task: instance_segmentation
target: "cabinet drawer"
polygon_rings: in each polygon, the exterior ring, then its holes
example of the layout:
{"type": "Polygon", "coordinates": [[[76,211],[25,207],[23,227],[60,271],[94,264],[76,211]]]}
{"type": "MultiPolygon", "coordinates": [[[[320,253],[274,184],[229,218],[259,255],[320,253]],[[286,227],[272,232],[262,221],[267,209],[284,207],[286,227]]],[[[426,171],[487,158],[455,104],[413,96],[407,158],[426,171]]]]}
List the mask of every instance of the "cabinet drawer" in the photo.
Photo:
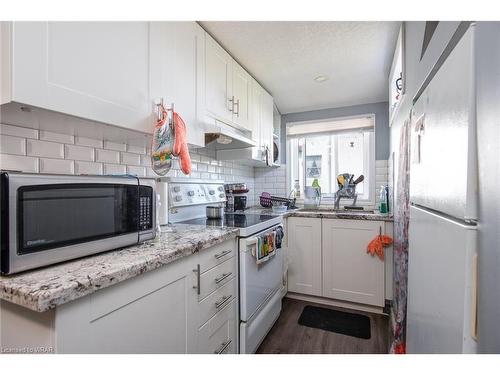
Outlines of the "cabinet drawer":
{"type": "Polygon", "coordinates": [[[199,346],[198,350],[200,353],[215,354],[237,354],[236,325],[236,299],[234,299],[203,326],[199,329],[199,346]]]}
{"type": "Polygon", "coordinates": [[[236,276],[236,270],[235,257],[229,259],[215,267],[201,274],[200,279],[200,291],[199,300],[203,299],[217,289],[223,286],[230,280],[236,276]]]}
{"type": "Polygon", "coordinates": [[[199,257],[200,269],[201,273],[205,272],[210,269],[222,263],[236,254],[236,240],[233,239],[212,247],[211,249],[204,250],[199,253],[199,257]]]}
{"type": "Polygon", "coordinates": [[[209,295],[199,303],[199,319],[198,326],[202,325],[213,316],[218,312],[222,310],[230,301],[236,297],[237,279],[233,277],[232,279],[228,281],[225,285],[216,290],[211,294],[209,295]]]}

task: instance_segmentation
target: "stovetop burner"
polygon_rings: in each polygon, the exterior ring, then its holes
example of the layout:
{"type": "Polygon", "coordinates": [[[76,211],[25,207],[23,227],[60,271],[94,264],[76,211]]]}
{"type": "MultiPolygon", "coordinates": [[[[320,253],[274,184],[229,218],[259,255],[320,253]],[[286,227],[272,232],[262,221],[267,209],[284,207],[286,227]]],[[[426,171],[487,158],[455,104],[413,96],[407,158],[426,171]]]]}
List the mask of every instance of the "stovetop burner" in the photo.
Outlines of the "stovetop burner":
{"type": "Polygon", "coordinates": [[[202,225],[222,227],[228,227],[245,228],[253,226],[275,218],[274,216],[268,215],[256,214],[252,214],[226,213],[224,215],[224,219],[216,219],[200,218],[188,220],[180,222],[180,224],[189,224],[202,225]]]}

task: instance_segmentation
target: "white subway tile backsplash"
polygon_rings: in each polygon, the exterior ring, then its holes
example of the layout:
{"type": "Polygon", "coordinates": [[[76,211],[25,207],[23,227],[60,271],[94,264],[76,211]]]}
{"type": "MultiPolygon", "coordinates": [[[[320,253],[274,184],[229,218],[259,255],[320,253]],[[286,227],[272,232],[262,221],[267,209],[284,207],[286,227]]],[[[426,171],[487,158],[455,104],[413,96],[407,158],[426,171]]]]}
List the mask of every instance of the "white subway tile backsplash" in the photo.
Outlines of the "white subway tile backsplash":
{"type": "Polygon", "coordinates": [[[146,176],[146,169],[145,167],[131,166],[127,166],[127,174],[134,175],[139,176],[137,177],[142,177],[146,176]]]}
{"type": "Polygon", "coordinates": [[[64,149],[63,144],[52,142],[36,140],[31,139],[27,139],[27,154],[31,156],[35,156],[51,158],[64,158],[64,149]]]}
{"type": "Polygon", "coordinates": [[[40,140],[56,142],[61,143],[66,143],[73,144],[74,142],[74,137],[73,135],[69,135],[40,130],[39,133],[39,138],[40,140]]]}
{"type": "Polygon", "coordinates": [[[34,129],[21,127],[4,124],[0,124],[0,134],[8,135],[27,138],[38,139],[38,130],[34,129]]]}
{"type": "Polygon", "coordinates": [[[141,155],[137,154],[122,152],[121,155],[121,164],[124,164],[136,166],[140,166],[141,164],[141,155]]]}
{"type": "Polygon", "coordinates": [[[0,153],[10,154],[21,155],[26,155],[26,139],[18,137],[5,135],[0,135],[0,153]]]}
{"type": "Polygon", "coordinates": [[[75,161],[74,172],[76,174],[102,175],[103,173],[103,165],[100,163],[89,162],[83,161],[75,161]]]}
{"type": "Polygon", "coordinates": [[[95,160],[99,162],[112,163],[119,164],[120,162],[120,153],[117,151],[101,149],[97,149],[96,148],[95,153],[96,151],[95,160]]]}
{"type": "MultiPolygon", "coordinates": [[[[147,147],[138,146],[78,136],[73,137],[63,134],[37,130],[15,126],[0,124],[0,134],[4,135],[3,145],[0,149],[0,168],[30,172],[58,173],[67,174],[132,174],[140,176],[159,177],[151,168],[150,153],[147,147]],[[23,151],[32,156],[14,155],[10,153],[23,153],[22,144],[26,144],[23,151]]],[[[215,160],[215,154],[212,150],[192,149],[190,153],[192,162],[192,172],[188,177],[181,172],[178,159],[173,161],[171,170],[167,173],[166,177],[184,177],[210,179],[220,179],[229,182],[245,182],[253,192],[248,195],[248,206],[254,205],[254,193],[260,184],[254,182],[254,168],[235,161],[221,161],[215,160]]],[[[264,172],[261,181],[265,181],[266,176],[273,177],[275,172],[260,167],[264,172]]],[[[276,174],[284,177],[282,181],[275,178],[272,182],[281,184],[284,179],[285,174],[276,174]]],[[[281,189],[277,188],[272,192],[282,193],[281,189]]],[[[256,177],[260,174],[255,172],[256,177]]]]}
{"type": "Polygon", "coordinates": [[[39,169],[39,162],[38,158],[34,157],[20,156],[18,155],[0,154],[0,169],[21,171],[24,172],[38,173],[39,169]]]}
{"type": "Polygon", "coordinates": [[[68,174],[74,174],[74,161],[70,160],[53,159],[47,158],[40,158],[40,173],[45,173],[68,174]]]}
{"type": "Polygon", "coordinates": [[[126,151],[126,147],[127,145],[123,143],[117,143],[109,141],[104,141],[104,148],[106,149],[118,151],[126,151]]]}
{"type": "Polygon", "coordinates": [[[65,145],[65,159],[79,160],[86,161],[94,161],[94,149],[89,147],[72,145],[65,145]]]}
{"type": "Polygon", "coordinates": [[[104,174],[107,175],[123,175],[127,173],[125,165],[113,164],[104,164],[104,174]]]}
{"type": "Polygon", "coordinates": [[[103,141],[98,139],[94,139],[90,138],[77,136],[76,138],[75,136],[75,144],[83,146],[93,147],[98,148],[102,148],[103,146],[103,141]]]}
{"type": "Polygon", "coordinates": [[[146,147],[143,146],[127,145],[127,152],[139,154],[145,154],[146,152],[146,147]]]}
{"type": "Polygon", "coordinates": [[[151,165],[151,156],[147,154],[145,155],[141,155],[140,157],[141,161],[141,165],[143,166],[150,167],[151,165]]]}
{"type": "Polygon", "coordinates": [[[201,164],[201,163],[197,165],[197,170],[201,172],[205,172],[208,171],[208,166],[205,164],[201,164]]]}

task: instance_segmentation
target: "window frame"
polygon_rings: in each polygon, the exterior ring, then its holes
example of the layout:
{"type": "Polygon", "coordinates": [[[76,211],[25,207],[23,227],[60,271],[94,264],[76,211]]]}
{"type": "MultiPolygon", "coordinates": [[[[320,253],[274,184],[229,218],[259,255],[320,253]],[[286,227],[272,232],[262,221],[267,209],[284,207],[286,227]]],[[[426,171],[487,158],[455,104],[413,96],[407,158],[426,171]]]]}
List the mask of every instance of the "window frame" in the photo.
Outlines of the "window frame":
{"type": "MultiPolygon", "coordinates": [[[[354,119],[365,117],[371,117],[373,120],[373,127],[371,132],[371,136],[367,139],[368,152],[365,153],[363,162],[368,166],[365,178],[369,190],[368,195],[368,199],[362,199],[358,197],[357,201],[357,205],[368,207],[375,207],[376,203],[376,159],[375,155],[376,123],[376,115],[373,113],[365,113],[349,116],[343,116],[314,120],[288,122],[284,125],[286,130],[290,126],[306,124],[312,124],[331,121],[354,119]]],[[[291,153],[290,140],[287,136],[285,130],[286,155],[287,159],[286,174],[286,183],[287,191],[293,191],[293,182],[290,181],[291,175],[291,153]]],[[[322,197],[321,205],[333,205],[334,201],[332,197],[322,197]]],[[[346,199],[342,198],[340,201],[340,206],[352,203],[352,199],[346,199]]],[[[299,204],[303,203],[304,199],[303,195],[301,195],[300,199],[296,200],[299,204]]],[[[346,131],[339,131],[342,132],[348,132],[346,131]]]]}

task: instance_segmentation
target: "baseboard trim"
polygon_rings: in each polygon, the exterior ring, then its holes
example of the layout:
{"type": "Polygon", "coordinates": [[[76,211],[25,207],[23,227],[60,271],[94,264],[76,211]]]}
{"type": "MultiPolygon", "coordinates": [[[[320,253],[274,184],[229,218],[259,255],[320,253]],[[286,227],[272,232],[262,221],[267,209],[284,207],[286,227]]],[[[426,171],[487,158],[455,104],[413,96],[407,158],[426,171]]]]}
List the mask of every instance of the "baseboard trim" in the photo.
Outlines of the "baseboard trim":
{"type": "Polygon", "coordinates": [[[309,302],[322,304],[332,306],[345,308],[367,312],[379,314],[384,315],[389,315],[384,312],[384,308],[380,307],[373,306],[355,303],[320,297],[301,294],[297,293],[289,292],[286,295],[288,298],[300,300],[309,302]]]}

